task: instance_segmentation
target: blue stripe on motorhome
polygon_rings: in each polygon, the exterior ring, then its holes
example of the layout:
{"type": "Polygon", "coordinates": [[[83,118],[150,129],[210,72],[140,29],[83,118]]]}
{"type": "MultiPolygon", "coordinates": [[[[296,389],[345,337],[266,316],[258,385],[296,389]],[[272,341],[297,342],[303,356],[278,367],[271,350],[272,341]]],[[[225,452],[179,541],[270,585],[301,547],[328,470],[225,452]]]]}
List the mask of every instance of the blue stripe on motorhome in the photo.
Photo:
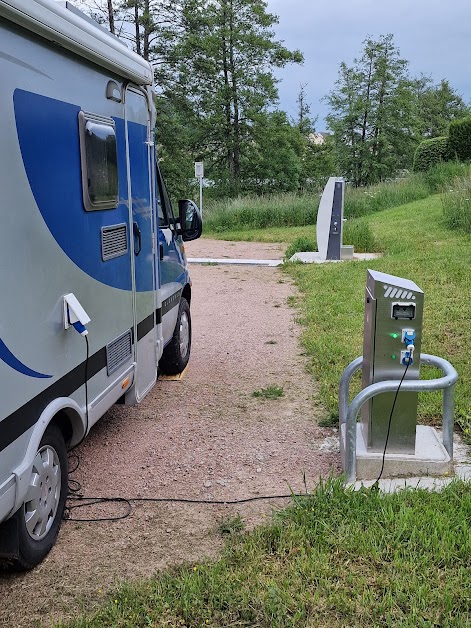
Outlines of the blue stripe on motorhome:
{"type": "MultiPolygon", "coordinates": [[[[119,195],[120,203],[117,209],[86,212],[83,205],[78,118],[80,107],[16,88],[13,95],[17,130],[23,161],[30,186],[39,210],[48,228],[56,241],[68,257],[87,274],[106,285],[125,290],[132,290],[130,253],[103,262],[101,258],[101,227],[129,221],[125,137],[125,121],[115,117],[118,155],[119,195]]],[[[145,273],[143,277],[136,277],[137,290],[142,291],[153,290],[150,274],[145,273]]],[[[130,122],[129,133],[140,137],[146,127],[130,122]]]]}
{"type": "Polygon", "coordinates": [[[13,369],[24,375],[35,378],[40,378],[44,379],[48,378],[52,378],[52,375],[43,374],[33,370],[24,364],[12,353],[0,338],[0,359],[13,369]]]}
{"type": "MultiPolygon", "coordinates": [[[[0,440],[0,452],[7,447],[34,425],[47,405],[59,397],[68,397],[85,384],[85,377],[88,381],[107,366],[107,356],[105,346],[90,356],[89,360],[81,363],[16,410],[1,421],[0,440]]],[[[155,323],[160,325],[162,318],[162,310],[158,308],[152,316],[139,322],[137,328],[139,340],[152,330],[155,315],[155,323]]]]}

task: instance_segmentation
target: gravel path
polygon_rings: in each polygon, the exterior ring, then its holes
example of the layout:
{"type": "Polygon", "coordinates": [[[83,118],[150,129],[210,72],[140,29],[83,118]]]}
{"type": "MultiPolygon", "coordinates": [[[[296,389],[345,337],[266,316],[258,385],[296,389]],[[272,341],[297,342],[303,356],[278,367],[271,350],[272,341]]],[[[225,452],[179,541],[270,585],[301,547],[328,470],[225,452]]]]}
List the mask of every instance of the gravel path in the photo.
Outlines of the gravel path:
{"type": "MultiPolygon", "coordinates": [[[[280,269],[263,267],[192,265],[193,295],[192,305],[193,341],[191,363],[182,381],[161,381],[137,408],[113,407],[93,429],[80,450],[80,468],[72,475],[81,485],[84,495],[162,497],[229,500],[303,490],[303,473],[311,487],[320,476],[339,469],[339,455],[322,446],[335,432],[331,429],[317,427],[314,384],[306,372],[299,342],[299,326],[294,322],[295,311],[287,305],[287,298],[297,293],[290,279],[280,269]],[[251,396],[254,391],[274,384],[283,388],[284,396],[269,401],[251,396]]],[[[286,499],[229,506],[165,504],[136,504],[128,518],[114,523],[64,523],[56,546],[41,566],[28,574],[0,576],[0,626],[50,625],[100,601],[110,588],[124,579],[134,580],[173,564],[216,556],[223,542],[216,529],[219,521],[239,513],[248,528],[267,519],[273,509],[288,504],[286,499]]],[[[250,243],[225,243],[203,239],[186,245],[189,257],[282,258],[281,246],[250,243]]],[[[85,517],[100,516],[105,512],[86,508],[80,515],[85,517]]],[[[112,504],[105,513],[115,515],[120,509],[112,504]]]]}

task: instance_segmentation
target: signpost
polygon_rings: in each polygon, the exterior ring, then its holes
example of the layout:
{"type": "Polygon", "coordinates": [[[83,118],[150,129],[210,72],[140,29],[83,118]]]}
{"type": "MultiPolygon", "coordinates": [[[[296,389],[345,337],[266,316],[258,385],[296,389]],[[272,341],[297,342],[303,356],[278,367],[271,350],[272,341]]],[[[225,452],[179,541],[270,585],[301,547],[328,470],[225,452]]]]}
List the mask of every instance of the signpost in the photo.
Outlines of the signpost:
{"type": "Polygon", "coordinates": [[[204,170],[204,166],[203,162],[195,162],[195,178],[199,178],[200,192],[200,211],[202,217],[202,190],[203,186],[204,170]]]}

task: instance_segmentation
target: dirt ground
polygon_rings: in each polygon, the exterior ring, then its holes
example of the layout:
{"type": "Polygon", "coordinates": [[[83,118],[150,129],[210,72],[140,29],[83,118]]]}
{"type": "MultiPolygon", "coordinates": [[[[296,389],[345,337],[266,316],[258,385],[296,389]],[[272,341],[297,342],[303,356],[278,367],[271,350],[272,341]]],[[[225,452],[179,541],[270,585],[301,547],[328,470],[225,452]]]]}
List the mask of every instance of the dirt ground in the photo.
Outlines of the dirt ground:
{"type": "MultiPolygon", "coordinates": [[[[290,279],[279,269],[266,267],[192,264],[193,296],[192,302],[193,342],[190,365],[181,381],[160,381],[138,407],[115,406],[96,425],[79,451],[80,465],[72,477],[81,484],[81,493],[88,496],[155,497],[231,500],[303,490],[303,473],[310,487],[321,477],[339,469],[339,455],[331,445],[335,430],[317,427],[316,386],[306,371],[299,340],[300,329],[295,320],[296,313],[286,301],[297,292],[290,279]],[[284,396],[271,400],[253,397],[252,392],[271,385],[283,387],[284,396]]],[[[273,509],[282,508],[289,501],[277,499],[237,505],[134,504],[130,517],[117,522],[83,523],[64,521],[55,547],[45,561],[33,571],[22,575],[0,575],[0,626],[48,626],[61,619],[71,618],[84,609],[91,610],[118,582],[146,577],[167,566],[216,556],[223,543],[217,528],[220,522],[239,513],[248,528],[268,519],[273,509]]],[[[189,257],[281,259],[283,252],[279,246],[201,240],[186,245],[189,257]]],[[[91,510],[74,511],[74,515],[88,517],[119,513],[120,509],[112,504],[104,511],[91,510]]]]}

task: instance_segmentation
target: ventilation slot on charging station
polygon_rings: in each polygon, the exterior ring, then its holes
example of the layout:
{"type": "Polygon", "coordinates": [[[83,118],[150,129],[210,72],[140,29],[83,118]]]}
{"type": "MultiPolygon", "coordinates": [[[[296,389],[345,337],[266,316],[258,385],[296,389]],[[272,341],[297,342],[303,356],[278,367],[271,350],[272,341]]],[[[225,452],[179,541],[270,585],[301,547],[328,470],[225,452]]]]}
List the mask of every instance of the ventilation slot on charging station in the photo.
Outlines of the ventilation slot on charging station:
{"type": "Polygon", "coordinates": [[[101,243],[102,247],[102,260],[105,261],[126,254],[128,251],[127,224],[123,223],[124,224],[110,226],[106,227],[102,227],[101,243]]]}
{"type": "Polygon", "coordinates": [[[131,329],[106,346],[107,364],[107,374],[110,375],[131,357],[132,353],[131,329]]]}

